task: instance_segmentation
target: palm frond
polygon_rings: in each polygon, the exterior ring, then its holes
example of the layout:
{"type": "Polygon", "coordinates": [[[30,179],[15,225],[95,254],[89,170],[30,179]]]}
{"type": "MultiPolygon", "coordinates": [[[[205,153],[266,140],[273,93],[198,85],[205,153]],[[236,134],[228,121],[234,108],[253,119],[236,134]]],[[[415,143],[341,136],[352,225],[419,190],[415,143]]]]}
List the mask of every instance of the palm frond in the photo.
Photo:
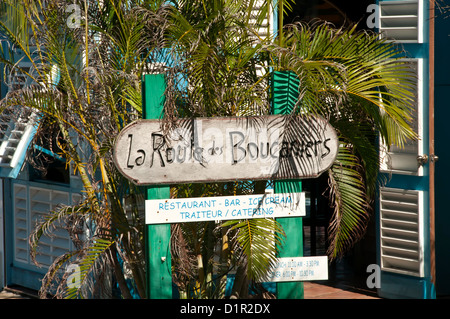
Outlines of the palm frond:
{"type": "Polygon", "coordinates": [[[63,266],[68,264],[78,252],[74,251],[75,252],[68,252],[61,255],[57,257],[49,268],[42,280],[41,286],[39,290],[39,294],[40,298],[45,299],[50,295],[56,296],[60,295],[61,285],[59,285],[60,280],[64,281],[64,275],[62,279],[60,276],[63,269],[63,266]]]}
{"type": "Polygon", "coordinates": [[[82,297],[82,290],[83,284],[89,280],[89,274],[95,270],[96,265],[102,265],[99,267],[105,267],[107,256],[105,256],[109,253],[109,249],[116,243],[113,240],[98,238],[93,239],[91,244],[85,251],[85,255],[80,261],[75,264],[78,265],[76,272],[72,275],[79,278],[79,285],[73,286],[67,284],[66,293],[64,297],[66,299],[76,299],[82,297]]]}
{"type": "Polygon", "coordinates": [[[43,236],[52,236],[52,231],[58,227],[62,227],[69,218],[73,215],[78,214],[82,215],[86,213],[87,202],[82,202],[77,205],[71,206],[64,205],[60,205],[56,210],[50,212],[43,217],[35,226],[29,237],[29,241],[30,251],[31,260],[38,265],[36,258],[38,245],[40,240],[43,236]]]}
{"type": "Polygon", "coordinates": [[[271,44],[270,49],[275,59],[276,69],[294,72],[299,78],[302,91],[300,104],[303,111],[317,113],[327,113],[346,108],[351,97],[363,98],[368,102],[364,106],[367,116],[375,120],[375,124],[380,130],[382,138],[400,145],[407,139],[416,138],[415,134],[412,130],[408,121],[411,117],[413,103],[414,79],[413,72],[405,61],[401,60],[402,52],[370,32],[357,32],[354,28],[348,29],[334,29],[329,24],[310,25],[302,23],[287,26],[286,35],[286,48],[271,44]]]}
{"type": "Polygon", "coordinates": [[[247,7],[240,7],[235,4],[227,7],[219,1],[214,5],[203,6],[202,2],[182,2],[172,16],[172,24],[169,28],[173,52],[172,56],[176,59],[174,63],[188,83],[185,93],[184,101],[190,108],[191,114],[195,116],[222,116],[239,114],[251,109],[260,114],[268,111],[267,102],[263,97],[267,91],[268,81],[258,78],[256,70],[258,65],[263,65],[263,47],[250,36],[255,32],[242,23],[242,18],[248,14],[247,7]]]}
{"type": "Polygon", "coordinates": [[[267,272],[276,262],[278,248],[283,246],[284,238],[284,231],[277,221],[273,219],[247,219],[249,220],[231,221],[225,222],[221,227],[230,227],[230,231],[237,231],[236,240],[238,245],[237,249],[246,256],[249,278],[257,282],[263,280],[267,276],[267,272]]]}
{"type": "Polygon", "coordinates": [[[359,158],[353,153],[351,148],[347,145],[341,145],[335,162],[329,172],[330,202],[334,209],[333,215],[330,222],[329,228],[329,237],[331,240],[328,247],[328,256],[333,259],[342,255],[349,249],[360,239],[366,228],[371,208],[368,199],[365,186],[363,172],[359,158]]]}

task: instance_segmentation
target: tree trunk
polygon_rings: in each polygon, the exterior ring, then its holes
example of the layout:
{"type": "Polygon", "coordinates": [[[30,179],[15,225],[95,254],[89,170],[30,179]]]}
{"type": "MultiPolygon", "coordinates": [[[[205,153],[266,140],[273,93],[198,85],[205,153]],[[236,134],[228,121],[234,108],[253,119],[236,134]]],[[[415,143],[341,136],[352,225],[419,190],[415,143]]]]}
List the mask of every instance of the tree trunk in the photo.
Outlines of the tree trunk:
{"type": "Polygon", "coordinates": [[[246,299],[248,298],[249,290],[249,282],[247,274],[247,260],[245,257],[245,260],[238,266],[235,279],[232,290],[231,294],[230,299],[246,299]]]}
{"type": "Polygon", "coordinates": [[[123,298],[126,299],[132,299],[132,296],[125,279],[123,273],[122,268],[121,268],[116,255],[116,250],[114,249],[110,249],[110,253],[109,254],[111,263],[113,266],[114,273],[120,289],[123,298]]]}
{"type": "Polygon", "coordinates": [[[218,298],[223,298],[225,295],[226,286],[227,278],[227,273],[229,269],[230,263],[230,251],[229,247],[230,243],[227,234],[227,230],[223,226],[221,229],[222,243],[218,271],[219,276],[217,280],[218,294],[218,298]]]}

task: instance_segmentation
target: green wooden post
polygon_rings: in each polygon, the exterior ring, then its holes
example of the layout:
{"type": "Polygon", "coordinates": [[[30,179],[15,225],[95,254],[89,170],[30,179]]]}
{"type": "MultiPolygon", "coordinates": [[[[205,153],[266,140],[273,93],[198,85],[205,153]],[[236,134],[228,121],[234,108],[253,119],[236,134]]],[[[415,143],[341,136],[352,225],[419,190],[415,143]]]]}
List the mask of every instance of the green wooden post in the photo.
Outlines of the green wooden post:
{"type": "MultiPolygon", "coordinates": [[[[171,255],[170,252],[170,224],[161,224],[159,225],[146,225],[146,259],[147,269],[146,267],[147,298],[158,299],[172,299],[171,255]]],[[[162,115],[164,102],[164,93],[166,85],[164,74],[157,74],[153,75],[144,75],[143,80],[143,119],[158,119],[162,115]]],[[[170,198],[170,186],[164,185],[159,185],[155,186],[150,186],[146,188],[146,199],[161,199],[170,198]]]]}
{"type": "MultiPolygon", "coordinates": [[[[290,72],[273,72],[272,76],[273,104],[273,114],[287,114],[291,112],[298,98],[298,93],[299,81],[296,75],[290,72]]],[[[283,228],[286,234],[286,241],[279,253],[279,257],[303,257],[303,225],[301,216],[292,218],[278,218],[277,220],[283,228]]],[[[304,291],[303,282],[283,282],[277,284],[277,299],[304,299],[304,291]]],[[[274,182],[274,193],[302,192],[301,180],[285,180],[274,182]]]]}

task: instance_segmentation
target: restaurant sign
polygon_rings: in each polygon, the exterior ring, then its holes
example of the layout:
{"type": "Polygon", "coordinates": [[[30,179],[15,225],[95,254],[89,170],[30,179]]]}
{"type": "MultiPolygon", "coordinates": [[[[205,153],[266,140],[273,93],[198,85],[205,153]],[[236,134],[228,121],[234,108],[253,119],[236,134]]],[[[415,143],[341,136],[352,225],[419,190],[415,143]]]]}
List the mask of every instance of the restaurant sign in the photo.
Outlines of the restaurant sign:
{"type": "Polygon", "coordinates": [[[262,218],[301,217],[306,216],[305,203],[305,193],[273,194],[225,196],[193,198],[155,199],[145,201],[145,218],[146,224],[156,224],[211,221],[262,218]]]}
{"type": "Polygon", "coordinates": [[[241,180],[292,179],[314,178],[329,168],[335,160],[338,149],[338,139],[335,131],[327,121],[320,117],[302,116],[269,115],[256,117],[236,117],[180,119],[171,128],[163,129],[162,120],[138,120],[125,127],[118,135],[114,147],[114,162],[121,173],[137,185],[145,185],[183,183],[218,182],[241,180]]]}

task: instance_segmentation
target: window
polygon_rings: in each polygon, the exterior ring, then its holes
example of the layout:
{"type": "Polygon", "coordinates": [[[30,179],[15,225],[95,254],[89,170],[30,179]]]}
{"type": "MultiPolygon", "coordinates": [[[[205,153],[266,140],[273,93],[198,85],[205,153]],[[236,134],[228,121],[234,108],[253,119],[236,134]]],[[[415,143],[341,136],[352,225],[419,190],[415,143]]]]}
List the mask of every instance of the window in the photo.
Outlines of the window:
{"type": "Polygon", "coordinates": [[[55,136],[54,136],[49,129],[50,133],[39,138],[39,140],[29,149],[29,177],[30,181],[47,182],[66,184],[70,184],[70,171],[66,164],[65,159],[58,154],[61,151],[59,147],[55,136]]]}

